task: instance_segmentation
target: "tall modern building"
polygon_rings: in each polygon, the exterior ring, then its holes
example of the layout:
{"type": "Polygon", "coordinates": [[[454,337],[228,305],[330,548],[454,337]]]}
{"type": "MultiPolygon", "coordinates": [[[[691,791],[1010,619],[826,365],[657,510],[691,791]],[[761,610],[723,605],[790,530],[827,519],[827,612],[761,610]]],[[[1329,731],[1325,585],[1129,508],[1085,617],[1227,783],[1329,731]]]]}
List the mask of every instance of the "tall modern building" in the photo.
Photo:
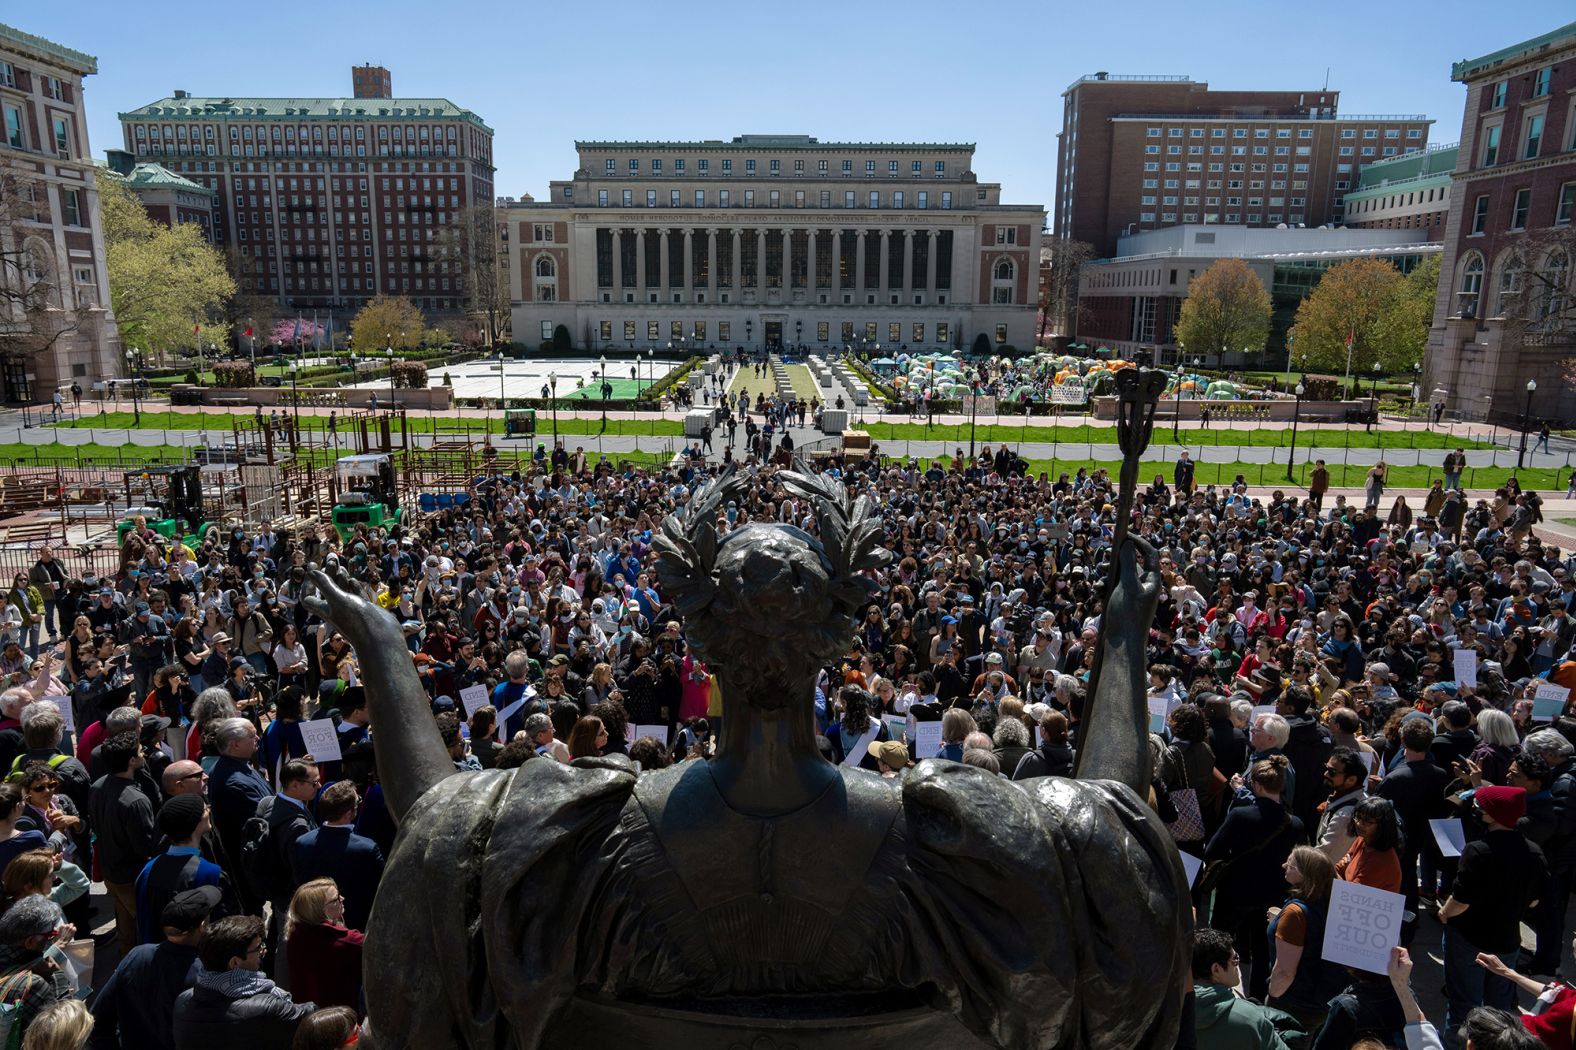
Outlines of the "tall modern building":
{"type": "Polygon", "coordinates": [[[241,291],[274,298],[292,308],[355,310],[375,295],[404,295],[431,312],[459,310],[464,286],[458,262],[442,258],[434,242],[471,204],[493,202],[492,130],[475,113],[443,98],[395,98],[376,93],[392,89],[388,71],[377,66],[354,69],[355,98],[192,97],[184,90],[121,115],[125,148],[139,162],[153,162],[214,192],[212,227],[216,244],[236,249],[242,257],[241,291]]]}
{"type": "Polygon", "coordinates": [[[1576,396],[1562,370],[1576,353],[1576,310],[1572,280],[1576,247],[1576,22],[1537,37],[1452,66],[1451,77],[1467,86],[1459,154],[1453,177],[1439,291],[1425,364],[1429,390],[1462,417],[1517,421],[1529,414],[1560,421],[1576,418],[1576,396]]]}
{"type": "Polygon", "coordinates": [[[1080,78],[1065,91],[1063,129],[1059,136],[1054,235],[1092,244],[1098,257],[1114,256],[1119,235],[1184,223],[1275,227],[1282,224],[1316,226],[1340,220],[1344,193],[1354,187],[1364,165],[1425,146],[1431,121],[1420,115],[1340,116],[1337,91],[1214,91],[1205,83],[1174,76],[1118,76],[1102,72],[1080,78]]]}
{"type": "Polygon", "coordinates": [[[507,203],[514,339],[534,346],[564,326],[577,346],[778,347],[788,344],[967,348],[982,332],[993,346],[1033,347],[1039,250],[1046,211],[1039,205],[1002,203],[1000,185],[979,181],[972,169],[972,144],[837,143],[799,135],[743,135],[726,142],[577,142],[578,164],[572,179],[551,182],[548,200],[507,203]]]}
{"type": "Polygon", "coordinates": [[[83,78],[97,71],[96,58],[5,25],[0,25],[0,103],[5,137],[0,146],[0,246],[7,259],[0,276],[9,285],[0,316],[0,394],[5,401],[46,400],[56,390],[80,381],[84,388],[124,370],[118,335],[109,304],[109,289],[97,188],[100,171],[91,160],[83,96],[83,78]]]}

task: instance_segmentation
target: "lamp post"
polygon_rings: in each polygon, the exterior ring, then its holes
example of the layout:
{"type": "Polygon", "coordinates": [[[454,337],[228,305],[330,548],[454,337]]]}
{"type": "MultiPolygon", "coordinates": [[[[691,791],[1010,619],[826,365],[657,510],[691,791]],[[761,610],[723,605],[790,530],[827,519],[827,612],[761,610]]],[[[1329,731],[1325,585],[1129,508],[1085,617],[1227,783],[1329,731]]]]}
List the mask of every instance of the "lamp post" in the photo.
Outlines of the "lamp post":
{"type": "Polygon", "coordinates": [[[549,383],[552,393],[551,404],[552,408],[553,428],[553,436],[555,447],[556,447],[558,437],[557,424],[557,408],[556,389],[557,379],[556,372],[549,373],[549,383]]]}
{"type": "Polygon", "coordinates": [[[299,435],[299,400],[297,383],[299,367],[299,361],[292,361],[289,367],[292,387],[293,435],[299,435]]]}
{"type": "Polygon", "coordinates": [[[500,349],[497,354],[500,383],[500,412],[503,412],[506,407],[505,382],[505,356],[503,350],[500,349]]]}
{"type": "Polygon", "coordinates": [[[1377,399],[1377,385],[1380,375],[1381,365],[1376,361],[1372,366],[1371,410],[1367,424],[1367,430],[1371,433],[1378,416],[1377,399]]]}
{"type": "Polygon", "coordinates": [[[132,388],[134,407],[134,425],[140,426],[140,409],[139,386],[137,380],[137,367],[138,355],[136,349],[132,349],[127,351],[128,361],[132,375],[132,388]]]}
{"type": "Polygon", "coordinates": [[[1533,395],[1538,387],[1535,380],[1529,379],[1526,385],[1526,400],[1522,420],[1520,446],[1518,454],[1517,467],[1518,471],[1523,468],[1527,447],[1528,431],[1530,427],[1530,415],[1533,395]]]}
{"type": "Polygon", "coordinates": [[[1174,394],[1173,431],[1173,439],[1175,444],[1180,444],[1179,425],[1180,421],[1182,392],[1181,385],[1184,373],[1184,357],[1180,352],[1177,356],[1176,369],[1176,386],[1174,394]]]}
{"type": "Polygon", "coordinates": [[[1291,435],[1290,450],[1287,467],[1287,481],[1296,484],[1296,479],[1294,473],[1297,427],[1300,415],[1300,403],[1306,389],[1300,378],[1294,389],[1295,396],[1293,424],[1291,435]]]}
{"type": "Polygon", "coordinates": [[[391,412],[396,398],[395,389],[395,377],[393,369],[393,364],[394,360],[392,347],[391,346],[386,349],[390,388],[390,406],[391,412]]]}
{"type": "Polygon", "coordinates": [[[971,462],[975,455],[975,424],[977,412],[977,403],[979,395],[979,384],[971,381],[970,388],[970,456],[971,462]]]}
{"type": "Polygon", "coordinates": [[[1420,399],[1422,366],[1420,362],[1414,362],[1412,369],[1414,377],[1410,392],[1409,417],[1415,410],[1415,406],[1420,399]]]}
{"type": "Polygon", "coordinates": [[[601,383],[602,403],[602,419],[603,431],[606,427],[607,415],[607,401],[611,394],[611,385],[607,375],[607,361],[605,354],[599,358],[599,378],[601,383]]]}

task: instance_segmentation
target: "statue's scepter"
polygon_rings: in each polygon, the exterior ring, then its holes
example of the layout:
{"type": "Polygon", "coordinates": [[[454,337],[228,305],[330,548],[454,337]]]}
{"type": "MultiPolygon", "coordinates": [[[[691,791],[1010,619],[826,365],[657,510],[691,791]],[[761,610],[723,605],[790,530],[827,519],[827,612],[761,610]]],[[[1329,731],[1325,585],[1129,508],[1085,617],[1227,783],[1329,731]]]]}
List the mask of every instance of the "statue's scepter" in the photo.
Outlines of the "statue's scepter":
{"type": "MultiPolygon", "coordinates": [[[[1127,535],[1136,496],[1141,455],[1149,446],[1159,397],[1167,381],[1166,373],[1147,369],[1135,368],[1116,371],[1115,378],[1117,393],[1117,425],[1119,444],[1123,457],[1119,475],[1119,491],[1115,525],[1111,548],[1113,564],[1127,535]]],[[[1107,595],[1115,578],[1113,574],[1107,586],[1107,595]]]]}
{"type": "MultiPolygon", "coordinates": [[[[1116,371],[1118,440],[1123,456],[1119,477],[1119,488],[1114,529],[1102,594],[1104,607],[1107,611],[1120,574],[1120,552],[1127,538],[1136,495],[1141,457],[1150,442],[1158,401],[1167,381],[1166,373],[1140,368],[1116,371]]],[[[1101,671],[1106,661],[1107,639],[1111,631],[1142,632],[1141,637],[1146,639],[1150,624],[1114,624],[1103,614],[1087,691],[1091,698],[1098,697],[1101,671]]],[[[1148,754],[1146,750],[1142,757],[1147,765],[1148,754]]]]}

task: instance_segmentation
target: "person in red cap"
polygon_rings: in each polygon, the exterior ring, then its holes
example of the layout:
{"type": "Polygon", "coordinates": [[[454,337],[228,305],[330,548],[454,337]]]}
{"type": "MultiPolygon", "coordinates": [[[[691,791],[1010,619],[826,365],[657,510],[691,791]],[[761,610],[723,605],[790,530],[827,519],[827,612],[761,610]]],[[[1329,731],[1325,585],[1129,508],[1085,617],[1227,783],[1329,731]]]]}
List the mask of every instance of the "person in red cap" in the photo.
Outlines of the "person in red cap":
{"type": "Polygon", "coordinates": [[[1443,939],[1447,1030],[1456,1031],[1473,1008],[1486,1005],[1509,1011],[1515,1009],[1515,985],[1504,977],[1476,963],[1480,953],[1495,954],[1513,969],[1520,950],[1520,917],[1536,902],[1548,874],[1543,852],[1516,830],[1516,823],[1526,812],[1526,792],[1521,788],[1490,785],[1476,790],[1472,796],[1473,813],[1485,832],[1463,848],[1451,893],[1437,915],[1445,928],[1443,939]]]}

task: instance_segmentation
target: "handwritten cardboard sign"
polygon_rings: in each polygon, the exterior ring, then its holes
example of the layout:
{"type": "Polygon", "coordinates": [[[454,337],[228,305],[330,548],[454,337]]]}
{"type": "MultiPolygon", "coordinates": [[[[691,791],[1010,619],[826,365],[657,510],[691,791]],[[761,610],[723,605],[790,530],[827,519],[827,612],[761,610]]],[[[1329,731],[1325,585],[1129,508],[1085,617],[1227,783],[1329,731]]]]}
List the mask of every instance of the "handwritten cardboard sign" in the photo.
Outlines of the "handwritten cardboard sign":
{"type": "Polygon", "coordinates": [[[1322,954],[1323,960],[1379,974],[1387,972],[1390,951],[1399,941],[1405,906],[1404,895],[1338,879],[1332,887],[1322,954]]]}
{"type": "Polygon", "coordinates": [[[942,724],[939,720],[930,722],[917,722],[915,726],[915,760],[922,760],[935,758],[941,749],[942,743],[941,733],[942,724]]]}

